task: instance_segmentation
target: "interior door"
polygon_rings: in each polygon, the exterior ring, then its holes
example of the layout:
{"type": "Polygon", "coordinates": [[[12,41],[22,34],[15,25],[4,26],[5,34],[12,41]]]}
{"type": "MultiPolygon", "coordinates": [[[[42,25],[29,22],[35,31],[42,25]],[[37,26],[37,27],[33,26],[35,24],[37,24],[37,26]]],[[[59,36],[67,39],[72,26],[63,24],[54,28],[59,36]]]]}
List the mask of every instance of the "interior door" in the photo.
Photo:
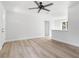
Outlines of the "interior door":
{"type": "Polygon", "coordinates": [[[0,49],[1,49],[3,44],[5,40],[5,11],[0,1],[0,49]]]}
{"type": "Polygon", "coordinates": [[[49,21],[45,21],[45,36],[49,36],[49,21]]]}

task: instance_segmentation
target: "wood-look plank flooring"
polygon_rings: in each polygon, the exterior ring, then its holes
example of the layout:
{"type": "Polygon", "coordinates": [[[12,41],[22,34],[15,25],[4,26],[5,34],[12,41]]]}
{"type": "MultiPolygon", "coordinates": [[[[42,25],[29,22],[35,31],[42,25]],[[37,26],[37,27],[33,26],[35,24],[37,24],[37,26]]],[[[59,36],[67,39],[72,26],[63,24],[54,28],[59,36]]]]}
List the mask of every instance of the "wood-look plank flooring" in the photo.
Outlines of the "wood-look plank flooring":
{"type": "Polygon", "coordinates": [[[36,39],[22,40],[18,41],[10,42],[5,43],[1,51],[0,52],[0,58],[79,58],[79,48],[77,47],[72,46],[67,44],[56,41],[52,39],[51,40],[44,38],[38,38],[36,39]]]}

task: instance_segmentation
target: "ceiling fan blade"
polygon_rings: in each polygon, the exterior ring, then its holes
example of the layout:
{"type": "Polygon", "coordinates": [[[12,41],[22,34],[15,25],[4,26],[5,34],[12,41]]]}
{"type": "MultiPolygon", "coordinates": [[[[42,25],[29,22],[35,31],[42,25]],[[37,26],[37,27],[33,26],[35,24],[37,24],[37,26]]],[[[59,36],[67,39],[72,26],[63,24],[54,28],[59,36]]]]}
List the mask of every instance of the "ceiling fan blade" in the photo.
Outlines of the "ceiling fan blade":
{"type": "Polygon", "coordinates": [[[37,6],[39,6],[39,3],[36,1],[34,1],[37,6]]]}
{"type": "Polygon", "coordinates": [[[34,7],[32,8],[28,8],[31,9],[38,9],[38,7],[34,7]]]}
{"type": "Polygon", "coordinates": [[[40,8],[38,11],[38,14],[41,10],[40,8]]]}
{"type": "Polygon", "coordinates": [[[51,10],[49,10],[45,8],[42,9],[45,10],[49,12],[51,10]]]}
{"type": "Polygon", "coordinates": [[[49,3],[49,4],[43,6],[45,7],[53,5],[53,3],[49,3]]]}

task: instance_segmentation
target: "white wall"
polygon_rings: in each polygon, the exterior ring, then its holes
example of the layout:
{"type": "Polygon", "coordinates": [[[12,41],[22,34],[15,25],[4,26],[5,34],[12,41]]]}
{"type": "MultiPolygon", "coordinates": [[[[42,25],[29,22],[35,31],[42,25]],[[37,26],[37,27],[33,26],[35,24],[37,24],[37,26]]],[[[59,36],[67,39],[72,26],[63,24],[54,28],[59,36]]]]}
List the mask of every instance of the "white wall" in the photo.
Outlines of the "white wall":
{"type": "Polygon", "coordinates": [[[39,37],[43,37],[44,35],[44,23],[43,19],[39,18],[38,14],[37,16],[29,14],[25,13],[27,14],[22,14],[14,12],[7,11],[6,22],[7,20],[6,24],[7,23],[6,31],[8,33],[6,34],[7,40],[12,40],[25,39],[35,38],[39,37]]]}
{"type": "Polygon", "coordinates": [[[2,28],[4,28],[3,31],[5,30],[5,20],[4,15],[5,17],[5,11],[3,6],[0,1],[0,48],[1,50],[3,43],[4,45],[5,39],[5,32],[2,32],[2,28]]]}
{"type": "Polygon", "coordinates": [[[69,7],[68,14],[68,31],[52,31],[52,38],[53,36],[56,40],[64,42],[70,44],[74,45],[79,47],[79,25],[78,27],[79,23],[79,4],[76,5],[71,7],[69,7]]]}

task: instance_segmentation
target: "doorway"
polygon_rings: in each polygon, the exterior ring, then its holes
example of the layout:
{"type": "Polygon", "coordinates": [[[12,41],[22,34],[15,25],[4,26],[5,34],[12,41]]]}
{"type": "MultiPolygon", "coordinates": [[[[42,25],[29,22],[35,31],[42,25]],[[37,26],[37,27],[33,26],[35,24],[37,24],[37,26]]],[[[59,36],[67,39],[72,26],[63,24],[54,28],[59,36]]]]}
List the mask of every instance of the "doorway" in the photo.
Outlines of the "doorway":
{"type": "Polygon", "coordinates": [[[45,36],[48,37],[49,35],[49,27],[50,29],[49,23],[50,25],[49,21],[45,21],[45,36]]]}

